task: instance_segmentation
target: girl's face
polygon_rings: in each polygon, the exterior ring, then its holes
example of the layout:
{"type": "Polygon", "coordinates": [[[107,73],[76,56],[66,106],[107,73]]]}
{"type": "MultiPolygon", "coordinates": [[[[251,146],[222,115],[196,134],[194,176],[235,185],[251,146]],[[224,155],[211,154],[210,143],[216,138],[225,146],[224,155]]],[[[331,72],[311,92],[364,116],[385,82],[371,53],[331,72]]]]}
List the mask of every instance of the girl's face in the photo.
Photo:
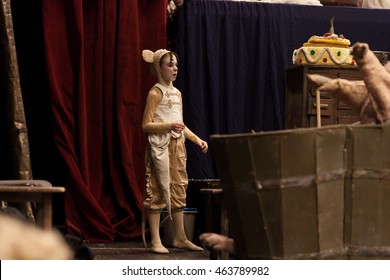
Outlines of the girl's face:
{"type": "Polygon", "coordinates": [[[168,84],[175,81],[177,77],[178,71],[178,62],[176,56],[173,54],[168,53],[164,55],[161,59],[161,67],[160,65],[161,73],[161,78],[168,84]]]}

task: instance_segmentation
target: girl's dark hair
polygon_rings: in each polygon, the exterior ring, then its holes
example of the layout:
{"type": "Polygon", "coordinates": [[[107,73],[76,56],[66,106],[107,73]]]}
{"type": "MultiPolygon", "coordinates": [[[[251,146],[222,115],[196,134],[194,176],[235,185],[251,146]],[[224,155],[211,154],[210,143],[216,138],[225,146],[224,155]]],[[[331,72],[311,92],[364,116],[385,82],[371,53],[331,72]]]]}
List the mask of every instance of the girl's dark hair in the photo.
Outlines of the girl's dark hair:
{"type": "Polygon", "coordinates": [[[178,56],[175,52],[171,51],[167,53],[162,56],[159,63],[161,67],[162,63],[162,59],[166,56],[169,55],[170,57],[170,61],[174,60],[173,59],[173,56],[175,56],[178,62],[179,60],[178,56]]]}

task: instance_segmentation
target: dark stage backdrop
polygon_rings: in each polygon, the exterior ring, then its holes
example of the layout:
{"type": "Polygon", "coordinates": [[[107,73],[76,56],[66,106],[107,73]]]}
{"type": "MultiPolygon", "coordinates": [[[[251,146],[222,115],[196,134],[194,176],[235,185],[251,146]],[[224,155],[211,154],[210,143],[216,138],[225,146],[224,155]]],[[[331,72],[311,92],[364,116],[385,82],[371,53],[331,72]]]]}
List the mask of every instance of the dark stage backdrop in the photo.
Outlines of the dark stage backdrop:
{"type": "MultiPolygon", "coordinates": [[[[33,161],[38,161],[41,154],[47,161],[39,163],[48,167],[59,164],[53,160],[59,160],[66,190],[65,199],[65,209],[66,225],[70,233],[89,241],[108,241],[140,237],[141,228],[142,194],[144,182],[144,153],[146,142],[145,136],[141,131],[141,123],[144,105],[148,90],[154,84],[154,79],[149,73],[148,66],[142,61],[141,52],[144,48],[153,49],[164,48],[166,36],[166,1],[138,0],[124,1],[86,0],[41,0],[42,10],[31,7],[30,11],[15,1],[15,11],[20,12],[15,17],[18,35],[16,45],[22,43],[37,47],[39,53],[21,54],[21,64],[29,60],[36,64],[24,65],[23,78],[29,79],[28,75],[45,78],[48,85],[40,85],[35,92],[28,86],[34,86],[34,82],[24,83],[24,96],[28,91],[43,102],[34,104],[32,95],[25,97],[29,120],[33,161]],[[24,34],[31,31],[31,24],[25,17],[23,25],[20,13],[28,16],[29,12],[37,12],[41,17],[41,31],[34,34],[24,34]],[[31,106],[37,106],[44,109],[39,114],[47,118],[34,119],[31,106]],[[52,129],[54,138],[50,140],[55,149],[44,141],[39,142],[38,138],[47,139],[46,134],[52,129]],[[45,131],[38,131],[41,126],[49,128],[45,131]],[[41,43],[42,49],[37,46],[37,40],[41,43]],[[42,54],[43,60],[35,59],[42,54]],[[38,76],[34,71],[42,71],[38,76]],[[38,90],[46,90],[47,95],[38,90]]],[[[46,177],[33,165],[34,178],[54,180],[46,177]]],[[[29,47],[25,46],[18,49],[29,51],[29,47]]],[[[39,4],[34,1],[24,1],[34,3],[35,8],[39,4]]]]}
{"type": "MultiPolygon", "coordinates": [[[[183,92],[185,122],[195,132],[209,141],[209,135],[216,134],[249,133],[252,129],[257,132],[284,129],[284,119],[285,70],[292,66],[292,54],[294,49],[300,47],[313,35],[322,35],[330,30],[330,18],[335,17],[335,33],[344,35],[354,43],[358,41],[367,42],[373,50],[390,51],[390,10],[372,10],[349,7],[326,7],[235,1],[187,0],[179,18],[178,49],[180,70],[176,86],[183,92]]],[[[212,146],[209,154],[205,157],[195,150],[192,145],[188,145],[188,164],[189,176],[195,178],[218,178],[212,155],[212,146]]]]}

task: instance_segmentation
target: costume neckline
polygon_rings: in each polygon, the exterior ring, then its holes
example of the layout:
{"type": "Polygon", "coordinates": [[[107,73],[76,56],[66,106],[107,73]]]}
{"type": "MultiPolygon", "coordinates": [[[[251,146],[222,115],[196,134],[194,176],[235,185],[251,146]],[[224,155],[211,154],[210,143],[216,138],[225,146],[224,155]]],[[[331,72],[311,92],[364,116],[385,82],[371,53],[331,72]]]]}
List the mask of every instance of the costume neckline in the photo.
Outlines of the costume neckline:
{"type": "Polygon", "coordinates": [[[172,84],[172,87],[167,87],[162,84],[157,82],[156,85],[157,86],[161,87],[166,90],[168,91],[172,91],[176,89],[175,88],[172,84]]]}

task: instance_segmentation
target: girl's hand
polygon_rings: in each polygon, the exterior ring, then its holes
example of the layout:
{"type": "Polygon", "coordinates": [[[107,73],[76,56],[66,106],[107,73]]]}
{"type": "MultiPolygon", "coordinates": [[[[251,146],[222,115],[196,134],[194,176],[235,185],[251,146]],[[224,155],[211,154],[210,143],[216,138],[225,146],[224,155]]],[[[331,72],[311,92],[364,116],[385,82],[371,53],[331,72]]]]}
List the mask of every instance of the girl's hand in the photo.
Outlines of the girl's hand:
{"type": "Polygon", "coordinates": [[[185,129],[185,127],[184,123],[178,122],[176,123],[172,123],[171,126],[171,130],[177,133],[181,133],[181,131],[185,129]]]}
{"type": "Polygon", "coordinates": [[[201,149],[203,153],[207,153],[208,149],[208,145],[206,141],[200,140],[197,144],[201,149]]]}

